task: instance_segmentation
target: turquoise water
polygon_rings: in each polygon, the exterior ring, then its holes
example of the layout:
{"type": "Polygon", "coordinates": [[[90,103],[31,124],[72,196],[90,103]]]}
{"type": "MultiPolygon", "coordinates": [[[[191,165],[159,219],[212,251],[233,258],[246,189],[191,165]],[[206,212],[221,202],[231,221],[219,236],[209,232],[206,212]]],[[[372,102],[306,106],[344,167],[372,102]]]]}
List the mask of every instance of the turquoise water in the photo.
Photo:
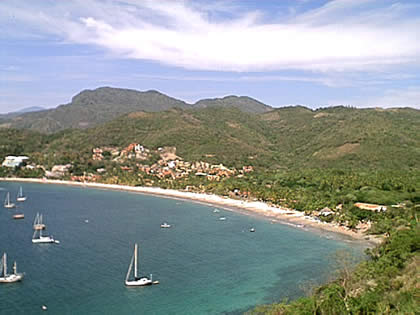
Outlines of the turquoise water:
{"type": "MultiPolygon", "coordinates": [[[[41,305],[47,305],[49,314],[239,314],[258,304],[271,302],[303,295],[309,284],[318,283],[326,280],[331,270],[331,255],[339,249],[351,249],[357,254],[362,253],[362,247],[354,243],[329,238],[281,224],[273,224],[262,218],[247,216],[221,209],[220,213],[213,213],[214,207],[183,201],[125,192],[54,185],[30,184],[24,183],[23,188],[29,200],[19,205],[25,216],[25,220],[12,220],[13,210],[0,208],[0,254],[7,251],[10,265],[17,259],[19,271],[26,272],[22,283],[0,285],[0,314],[42,314],[41,305]],[[123,283],[136,241],[140,247],[140,270],[145,274],[153,273],[153,278],[160,281],[159,285],[148,287],[126,288],[123,283]],[[37,211],[44,215],[48,232],[62,243],[58,245],[44,244],[32,244],[32,223],[37,211]],[[173,226],[169,229],[161,229],[160,224],[165,221],[173,226]],[[226,221],[219,221],[219,216],[226,216],[226,221]],[[255,227],[256,233],[248,232],[251,227],[255,227]]],[[[4,200],[7,190],[14,196],[21,184],[1,182],[0,187],[0,198],[4,200]]]]}

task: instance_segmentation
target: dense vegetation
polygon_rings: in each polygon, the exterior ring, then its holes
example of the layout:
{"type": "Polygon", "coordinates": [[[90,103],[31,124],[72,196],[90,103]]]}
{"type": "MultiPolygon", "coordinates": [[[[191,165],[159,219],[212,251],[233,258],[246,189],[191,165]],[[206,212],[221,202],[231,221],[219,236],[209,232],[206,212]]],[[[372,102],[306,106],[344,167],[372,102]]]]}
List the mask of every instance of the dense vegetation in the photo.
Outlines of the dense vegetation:
{"type": "MultiPolygon", "coordinates": [[[[375,169],[388,169],[405,170],[418,169],[420,157],[420,111],[411,109],[400,109],[381,111],[370,109],[358,109],[339,107],[313,111],[303,107],[283,108],[260,114],[249,114],[233,108],[223,108],[211,107],[198,110],[185,110],[173,109],[168,111],[155,113],[137,112],[120,117],[108,123],[87,130],[73,129],[44,137],[49,145],[39,147],[38,152],[53,153],[57,156],[76,153],[85,159],[89,157],[93,146],[112,145],[123,147],[135,141],[151,148],[168,145],[177,147],[177,152],[186,160],[206,160],[212,163],[223,163],[228,166],[251,165],[272,169],[323,168],[350,168],[370,170],[375,169]]],[[[28,142],[32,142],[32,137],[28,135],[28,142]]],[[[28,154],[35,151],[28,148],[28,154]]]]}

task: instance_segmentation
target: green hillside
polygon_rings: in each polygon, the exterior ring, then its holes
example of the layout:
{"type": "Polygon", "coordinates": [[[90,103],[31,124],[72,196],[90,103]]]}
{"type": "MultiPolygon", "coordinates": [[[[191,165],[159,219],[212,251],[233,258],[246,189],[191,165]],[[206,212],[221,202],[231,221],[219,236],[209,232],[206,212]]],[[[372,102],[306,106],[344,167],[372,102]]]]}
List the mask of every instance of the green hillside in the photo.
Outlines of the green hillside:
{"type": "Polygon", "coordinates": [[[207,99],[201,100],[194,104],[194,108],[217,107],[232,107],[240,109],[242,111],[250,113],[263,113],[272,110],[273,108],[258,101],[249,97],[243,96],[240,97],[236,96],[227,96],[223,98],[207,99]]]}
{"type": "MultiPolygon", "coordinates": [[[[53,153],[57,156],[75,152],[89,156],[93,147],[109,145],[123,147],[133,142],[140,143],[150,148],[165,146],[176,146],[178,155],[188,160],[205,160],[209,162],[220,162],[230,166],[235,166],[248,164],[267,169],[290,169],[319,167],[324,168],[395,169],[418,169],[420,158],[420,111],[412,109],[401,109],[383,110],[336,107],[313,111],[303,107],[287,107],[260,114],[247,113],[235,108],[217,107],[210,107],[202,109],[192,110],[173,109],[162,112],[137,112],[124,115],[109,122],[83,131],[75,129],[64,131],[43,138],[48,143],[37,148],[39,152],[53,153]]],[[[29,151],[33,151],[33,146],[28,146],[29,151]]],[[[31,133],[21,133],[27,135],[31,133]]]]}

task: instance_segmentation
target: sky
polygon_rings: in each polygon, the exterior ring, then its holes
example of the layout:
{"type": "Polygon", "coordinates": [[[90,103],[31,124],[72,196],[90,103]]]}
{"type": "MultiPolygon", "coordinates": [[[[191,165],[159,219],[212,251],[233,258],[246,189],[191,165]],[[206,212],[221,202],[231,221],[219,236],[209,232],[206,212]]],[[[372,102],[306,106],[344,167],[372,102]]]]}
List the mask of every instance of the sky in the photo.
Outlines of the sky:
{"type": "Polygon", "coordinates": [[[140,91],[157,90],[170,96],[192,103],[204,98],[212,98],[230,95],[247,95],[274,107],[301,105],[313,108],[341,105],[360,107],[412,107],[420,109],[420,1],[414,0],[218,0],[211,1],[199,0],[61,0],[0,0],[0,114],[32,106],[53,107],[70,102],[72,97],[83,90],[106,86],[135,89],[140,91]]]}

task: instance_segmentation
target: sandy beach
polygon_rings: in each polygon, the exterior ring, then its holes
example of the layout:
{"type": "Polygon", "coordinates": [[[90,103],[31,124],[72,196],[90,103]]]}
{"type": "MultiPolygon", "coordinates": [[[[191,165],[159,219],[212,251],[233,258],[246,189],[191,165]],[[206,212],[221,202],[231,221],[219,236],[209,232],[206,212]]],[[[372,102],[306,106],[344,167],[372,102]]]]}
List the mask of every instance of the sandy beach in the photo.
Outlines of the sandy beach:
{"type": "Polygon", "coordinates": [[[269,219],[274,223],[281,223],[290,225],[299,228],[305,228],[314,229],[336,233],[358,240],[362,240],[374,244],[381,242],[380,238],[369,236],[359,232],[355,232],[351,230],[333,223],[325,223],[304,215],[304,213],[296,210],[272,206],[266,203],[258,201],[248,201],[232,199],[211,194],[197,193],[152,187],[137,187],[122,185],[95,183],[86,183],[70,181],[30,178],[0,178],[0,181],[29,182],[31,183],[54,184],[105,189],[120,190],[138,193],[157,195],[163,197],[190,200],[196,202],[209,204],[232,211],[237,211],[246,214],[251,214],[263,216],[269,219]]]}

